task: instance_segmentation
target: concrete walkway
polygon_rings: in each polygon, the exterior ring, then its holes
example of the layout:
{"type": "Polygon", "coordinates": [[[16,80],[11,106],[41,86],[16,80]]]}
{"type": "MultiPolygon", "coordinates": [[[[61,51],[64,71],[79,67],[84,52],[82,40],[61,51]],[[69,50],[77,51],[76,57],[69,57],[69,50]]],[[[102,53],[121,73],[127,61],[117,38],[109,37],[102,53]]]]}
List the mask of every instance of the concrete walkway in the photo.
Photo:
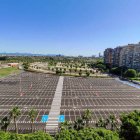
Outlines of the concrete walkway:
{"type": "Polygon", "coordinates": [[[115,78],[116,80],[123,83],[123,84],[127,84],[128,85],[134,87],[138,89],[140,89],[140,85],[135,84],[128,81],[123,81],[118,78],[115,78]]]}
{"type": "Polygon", "coordinates": [[[62,76],[60,76],[57,86],[54,97],[52,102],[51,109],[50,109],[48,122],[46,124],[46,131],[53,132],[57,131],[58,127],[58,118],[60,114],[61,101],[63,86],[64,77],[62,76]]]}

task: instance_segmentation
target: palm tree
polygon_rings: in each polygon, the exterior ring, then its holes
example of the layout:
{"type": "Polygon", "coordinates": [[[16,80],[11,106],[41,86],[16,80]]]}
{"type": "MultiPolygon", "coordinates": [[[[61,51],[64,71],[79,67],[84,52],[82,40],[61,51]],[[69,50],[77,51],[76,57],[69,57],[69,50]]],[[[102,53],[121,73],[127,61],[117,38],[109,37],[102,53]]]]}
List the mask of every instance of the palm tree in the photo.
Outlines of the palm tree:
{"type": "Polygon", "coordinates": [[[18,117],[21,113],[20,109],[16,106],[17,107],[14,107],[10,112],[10,116],[12,120],[13,117],[14,121],[15,127],[15,132],[18,133],[18,129],[16,120],[17,120],[18,117]]]}
{"type": "Polygon", "coordinates": [[[84,128],[85,124],[82,118],[78,118],[74,123],[74,129],[76,130],[80,130],[84,128]]]}
{"type": "Polygon", "coordinates": [[[117,129],[117,121],[114,115],[112,115],[110,116],[111,124],[111,130],[113,130],[117,129]]]}
{"type": "Polygon", "coordinates": [[[106,128],[106,121],[104,121],[101,117],[98,122],[96,124],[97,127],[101,127],[106,128]]]}
{"type": "Polygon", "coordinates": [[[110,125],[110,128],[113,132],[113,130],[118,129],[117,126],[117,121],[114,115],[110,115],[108,119],[106,121],[106,125],[110,125]]]}
{"type": "Polygon", "coordinates": [[[86,127],[90,126],[89,125],[89,122],[92,117],[92,112],[88,109],[84,112],[83,117],[83,118],[86,122],[86,127]]]}
{"type": "Polygon", "coordinates": [[[31,125],[31,132],[33,132],[33,124],[37,115],[37,111],[36,111],[33,109],[32,108],[29,112],[29,114],[28,114],[30,119],[31,125]]]}
{"type": "Polygon", "coordinates": [[[67,130],[71,128],[71,124],[67,121],[64,122],[60,124],[60,129],[63,130],[67,130]]]}
{"type": "Polygon", "coordinates": [[[8,116],[4,117],[3,120],[2,118],[0,123],[1,127],[1,130],[4,130],[6,132],[8,127],[10,123],[10,117],[6,117],[8,116]]]}

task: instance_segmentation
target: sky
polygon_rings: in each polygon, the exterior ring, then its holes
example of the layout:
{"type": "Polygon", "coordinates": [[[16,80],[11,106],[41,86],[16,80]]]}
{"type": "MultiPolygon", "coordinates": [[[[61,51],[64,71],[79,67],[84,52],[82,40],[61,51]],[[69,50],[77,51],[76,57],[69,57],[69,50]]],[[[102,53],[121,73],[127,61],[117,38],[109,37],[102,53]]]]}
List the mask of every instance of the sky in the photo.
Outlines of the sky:
{"type": "Polygon", "coordinates": [[[103,53],[104,50],[109,47],[114,48],[121,45],[125,45],[129,43],[138,43],[140,40],[140,0],[0,0],[0,52],[11,52],[9,53],[18,52],[36,53],[47,54],[61,54],[75,56],[81,55],[85,56],[98,55],[99,52],[103,53]]]}

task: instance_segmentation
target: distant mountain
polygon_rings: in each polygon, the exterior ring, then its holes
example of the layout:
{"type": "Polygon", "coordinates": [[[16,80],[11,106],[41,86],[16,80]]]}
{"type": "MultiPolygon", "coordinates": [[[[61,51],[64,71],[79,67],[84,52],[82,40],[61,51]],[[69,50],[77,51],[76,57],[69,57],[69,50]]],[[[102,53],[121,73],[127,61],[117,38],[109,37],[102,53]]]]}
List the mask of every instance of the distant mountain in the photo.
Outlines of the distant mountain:
{"type": "Polygon", "coordinates": [[[19,52],[13,53],[7,53],[3,52],[5,53],[0,53],[0,55],[7,56],[63,56],[65,55],[57,54],[39,54],[25,53],[17,53],[19,52]]]}

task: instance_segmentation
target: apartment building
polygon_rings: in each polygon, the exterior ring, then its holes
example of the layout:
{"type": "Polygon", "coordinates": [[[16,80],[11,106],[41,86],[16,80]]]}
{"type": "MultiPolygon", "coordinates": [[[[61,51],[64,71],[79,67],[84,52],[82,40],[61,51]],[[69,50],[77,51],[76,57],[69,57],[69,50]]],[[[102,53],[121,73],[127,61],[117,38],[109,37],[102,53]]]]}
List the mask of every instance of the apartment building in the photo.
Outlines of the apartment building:
{"type": "Polygon", "coordinates": [[[140,43],[138,44],[137,44],[134,50],[133,59],[133,68],[139,71],[140,71],[140,43]]]}
{"type": "Polygon", "coordinates": [[[105,54],[104,56],[105,64],[107,64],[107,62],[113,67],[126,66],[126,67],[135,69],[139,71],[140,71],[140,42],[137,44],[129,44],[124,46],[120,46],[115,48],[111,50],[112,56],[112,61],[106,61],[110,58],[109,57],[107,53],[107,49],[110,53],[109,49],[110,51],[111,48],[106,49],[104,54],[105,54]]]}
{"type": "Polygon", "coordinates": [[[112,68],[113,60],[113,49],[111,48],[107,48],[104,52],[104,63],[107,64],[109,64],[112,68]]]}
{"type": "Polygon", "coordinates": [[[120,53],[120,62],[119,66],[125,66],[129,68],[133,68],[133,64],[134,52],[134,48],[135,48],[134,44],[129,44],[125,46],[124,45],[120,53]]]}
{"type": "Polygon", "coordinates": [[[120,47],[116,47],[113,51],[113,60],[112,65],[113,67],[117,67],[120,66],[120,56],[122,48],[123,47],[118,46],[120,47]]]}

